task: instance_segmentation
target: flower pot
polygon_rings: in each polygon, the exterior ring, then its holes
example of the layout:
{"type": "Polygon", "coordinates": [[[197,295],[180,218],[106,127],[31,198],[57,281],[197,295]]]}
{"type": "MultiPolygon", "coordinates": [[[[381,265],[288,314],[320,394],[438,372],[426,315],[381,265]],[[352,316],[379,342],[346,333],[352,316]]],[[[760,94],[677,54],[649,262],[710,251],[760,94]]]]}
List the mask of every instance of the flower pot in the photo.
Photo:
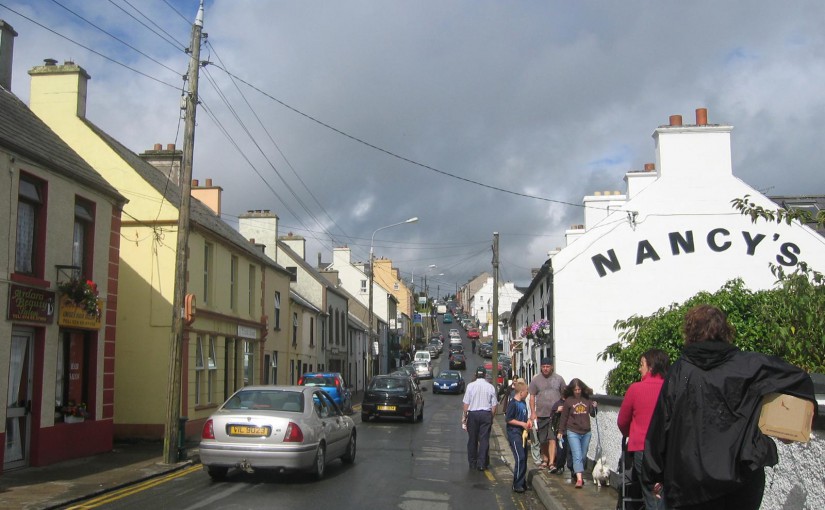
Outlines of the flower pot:
{"type": "Polygon", "coordinates": [[[85,417],[81,416],[66,415],[65,417],[64,415],[64,422],[67,423],[79,423],[85,421],[85,417]]]}

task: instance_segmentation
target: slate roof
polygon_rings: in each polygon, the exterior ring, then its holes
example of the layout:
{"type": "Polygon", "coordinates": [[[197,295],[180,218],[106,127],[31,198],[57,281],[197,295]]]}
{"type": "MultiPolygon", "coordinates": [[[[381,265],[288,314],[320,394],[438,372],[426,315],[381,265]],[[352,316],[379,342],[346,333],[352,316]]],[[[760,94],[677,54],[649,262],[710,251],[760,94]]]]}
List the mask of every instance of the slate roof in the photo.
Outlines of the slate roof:
{"type": "MultiPolygon", "coordinates": [[[[768,198],[776,203],[781,207],[788,210],[801,208],[809,211],[815,216],[821,211],[825,211],[825,195],[796,195],[792,196],[786,195],[781,196],[769,196],[768,198]]],[[[825,236],[825,226],[818,226],[815,221],[808,223],[808,226],[814,229],[821,235],[825,236]]]]}
{"type": "MultiPolygon", "coordinates": [[[[245,253],[251,258],[283,272],[287,273],[285,269],[262,252],[236,230],[231,227],[225,222],[207,206],[193,197],[191,201],[190,212],[190,221],[202,229],[216,235],[245,253]]],[[[82,119],[92,131],[96,134],[132,168],[135,172],[158,192],[172,205],[180,205],[180,187],[167,179],[166,175],[123,145],[87,119],[82,119]]]]}
{"type": "Polygon", "coordinates": [[[114,198],[117,202],[124,203],[128,201],[79,155],[53,131],[17,97],[9,91],[0,86],[0,145],[10,151],[18,154],[56,173],[64,176],[89,188],[114,198]]]}

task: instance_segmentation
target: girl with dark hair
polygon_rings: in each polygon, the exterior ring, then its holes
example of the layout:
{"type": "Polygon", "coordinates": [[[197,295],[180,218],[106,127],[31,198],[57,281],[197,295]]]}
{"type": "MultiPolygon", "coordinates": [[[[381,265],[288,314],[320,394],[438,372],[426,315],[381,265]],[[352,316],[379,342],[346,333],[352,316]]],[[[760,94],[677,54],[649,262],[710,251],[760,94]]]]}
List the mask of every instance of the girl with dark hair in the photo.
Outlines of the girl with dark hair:
{"type": "MultiPolygon", "coordinates": [[[[624,437],[628,438],[627,451],[633,458],[634,478],[638,479],[643,459],[645,440],[649,426],[660,391],[664,382],[664,376],[669,366],[669,357],[664,351],[657,349],[650,349],[642,354],[639,361],[639,371],[641,375],[641,380],[630,385],[626,393],[617,418],[617,424],[624,437]]],[[[642,484],[642,493],[645,504],[647,510],[661,510],[665,508],[663,499],[655,497],[653,490],[654,484],[642,484]]]]}
{"type": "Polygon", "coordinates": [[[576,488],[583,488],[584,457],[588,449],[591,436],[591,429],[590,416],[595,416],[597,403],[591,399],[592,390],[579,379],[574,377],[563,392],[564,403],[557,438],[562,439],[566,433],[567,443],[571,451],[573,460],[573,468],[576,478],[576,488]]]}
{"type": "Polygon", "coordinates": [[[760,507],[765,485],[765,466],[774,466],[779,462],[775,442],[759,430],[758,422],[762,398],[769,393],[783,393],[816,402],[812,380],[807,373],[777,357],[742,351],[730,343],[735,333],[724,312],[710,305],[700,305],[686,312],[683,329],[686,344],[681,356],[667,372],[649,427],[645,443],[642,482],[655,483],[654,493],[662,489],[668,507],[698,509],[736,508],[740,510],[755,510],[760,507]]]}

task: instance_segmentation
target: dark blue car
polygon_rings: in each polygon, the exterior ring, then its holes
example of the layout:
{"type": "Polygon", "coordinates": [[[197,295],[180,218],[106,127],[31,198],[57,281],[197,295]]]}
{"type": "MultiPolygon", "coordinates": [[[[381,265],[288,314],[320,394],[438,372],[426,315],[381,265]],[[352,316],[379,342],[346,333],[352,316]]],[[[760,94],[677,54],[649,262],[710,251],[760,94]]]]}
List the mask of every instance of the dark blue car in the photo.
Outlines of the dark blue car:
{"type": "Polygon", "coordinates": [[[337,372],[314,372],[304,374],[299,378],[298,385],[307,386],[320,387],[328,393],[343,412],[347,414],[352,414],[352,409],[351,392],[349,387],[345,385],[342,375],[337,372]]]}
{"type": "Polygon", "coordinates": [[[441,372],[438,376],[433,379],[433,384],[432,391],[434,394],[439,393],[453,393],[460,394],[464,393],[466,385],[465,381],[461,373],[455,370],[447,370],[441,372]]]}

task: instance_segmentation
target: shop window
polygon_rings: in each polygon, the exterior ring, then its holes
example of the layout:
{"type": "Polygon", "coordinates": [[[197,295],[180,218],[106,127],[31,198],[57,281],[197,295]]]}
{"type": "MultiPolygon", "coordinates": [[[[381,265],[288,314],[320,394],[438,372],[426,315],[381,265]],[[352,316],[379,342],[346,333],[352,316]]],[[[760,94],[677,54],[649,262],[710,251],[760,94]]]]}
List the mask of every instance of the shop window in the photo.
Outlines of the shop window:
{"type": "Polygon", "coordinates": [[[255,342],[251,340],[246,340],[244,343],[243,364],[244,380],[244,386],[248,385],[255,384],[254,376],[255,352],[255,342]]]}
{"type": "Polygon", "coordinates": [[[21,173],[19,182],[17,216],[17,234],[15,250],[15,272],[32,277],[44,278],[45,240],[46,212],[46,182],[28,175],[21,173]]]}
{"type": "Polygon", "coordinates": [[[63,331],[59,338],[57,354],[57,368],[55,381],[55,393],[56,421],[64,421],[67,415],[82,416],[86,419],[91,419],[94,405],[90,398],[89,388],[94,386],[94,379],[95,371],[90,362],[91,354],[94,350],[88,333],[73,331],[63,331]]]}

